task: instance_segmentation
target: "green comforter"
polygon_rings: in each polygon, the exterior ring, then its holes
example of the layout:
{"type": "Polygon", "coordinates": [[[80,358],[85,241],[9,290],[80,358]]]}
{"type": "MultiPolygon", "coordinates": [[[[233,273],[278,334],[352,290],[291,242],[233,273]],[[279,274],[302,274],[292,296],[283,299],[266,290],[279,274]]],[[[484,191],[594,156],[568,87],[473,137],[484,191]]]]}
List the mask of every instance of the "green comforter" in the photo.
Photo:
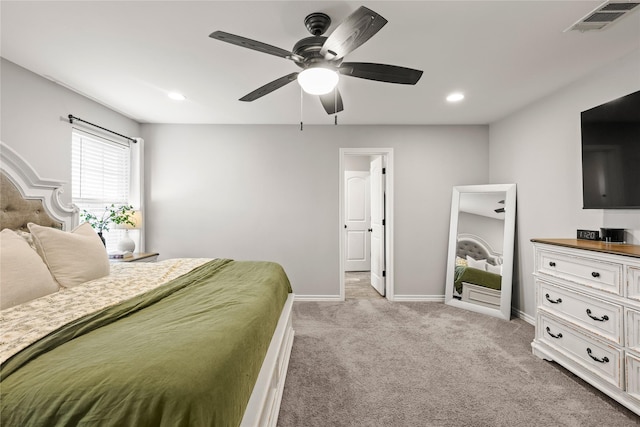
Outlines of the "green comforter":
{"type": "Polygon", "coordinates": [[[454,282],[454,286],[457,292],[461,294],[462,292],[462,282],[465,282],[496,290],[500,290],[502,277],[501,275],[470,267],[462,266],[456,266],[455,269],[454,282]]]}
{"type": "Polygon", "coordinates": [[[85,317],[50,334],[7,361],[1,368],[0,398],[2,426],[194,426],[238,426],[241,420],[282,309],[291,289],[283,269],[275,263],[213,260],[153,291],[85,317]]]}

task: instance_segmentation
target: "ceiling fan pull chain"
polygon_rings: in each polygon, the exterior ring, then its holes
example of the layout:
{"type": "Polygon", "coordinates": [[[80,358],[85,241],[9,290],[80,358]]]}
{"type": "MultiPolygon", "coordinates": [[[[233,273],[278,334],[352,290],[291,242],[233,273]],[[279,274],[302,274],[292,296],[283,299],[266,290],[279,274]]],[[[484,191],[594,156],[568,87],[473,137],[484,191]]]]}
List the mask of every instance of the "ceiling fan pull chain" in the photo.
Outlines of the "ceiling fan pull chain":
{"type": "Polygon", "coordinates": [[[338,124],[337,113],[337,85],[334,89],[334,125],[336,125],[338,124]]]}
{"type": "Polygon", "coordinates": [[[300,92],[300,131],[303,131],[303,91],[301,87],[300,92]]]}

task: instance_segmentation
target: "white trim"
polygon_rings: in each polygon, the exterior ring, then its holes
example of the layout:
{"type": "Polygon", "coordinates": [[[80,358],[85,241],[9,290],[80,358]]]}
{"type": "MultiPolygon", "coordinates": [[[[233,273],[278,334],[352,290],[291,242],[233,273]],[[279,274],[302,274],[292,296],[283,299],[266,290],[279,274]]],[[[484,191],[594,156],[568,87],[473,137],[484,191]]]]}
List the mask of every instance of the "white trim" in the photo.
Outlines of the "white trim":
{"type": "Polygon", "coordinates": [[[144,200],[144,139],[140,138],[136,138],[137,143],[131,145],[130,150],[131,157],[130,160],[130,178],[129,203],[141,212],[142,227],[139,230],[136,244],[137,252],[146,252],[146,241],[145,234],[146,224],[145,217],[146,212],[144,200]]]}
{"type": "Polygon", "coordinates": [[[530,324],[535,327],[535,317],[531,316],[520,310],[513,307],[512,308],[512,314],[516,317],[517,317],[530,324]]]}
{"type": "Polygon", "coordinates": [[[294,331],[292,325],[292,309],[295,295],[290,293],[284,306],[267,352],[241,422],[240,427],[276,427],[279,411],[283,393],[294,336],[294,331]]]}
{"type": "Polygon", "coordinates": [[[339,295],[300,295],[296,294],[295,301],[310,301],[333,302],[339,302],[345,300],[339,295]]]}
{"type": "Polygon", "coordinates": [[[64,230],[71,231],[78,223],[78,210],[76,206],[63,203],[61,199],[64,182],[51,179],[41,178],[28,162],[10,147],[0,140],[0,168],[19,190],[25,199],[37,199],[42,201],[44,209],[54,219],[62,223],[64,230]]]}
{"type": "Polygon", "coordinates": [[[446,282],[445,289],[445,303],[458,307],[508,320],[510,320],[512,308],[511,304],[514,251],[516,208],[516,184],[489,184],[483,185],[457,186],[453,187],[450,224],[446,282]],[[457,235],[460,195],[464,193],[481,193],[485,192],[505,192],[505,218],[503,242],[503,259],[501,297],[500,308],[493,309],[453,298],[454,284],[454,277],[457,249],[457,235]]]}
{"type": "Polygon", "coordinates": [[[444,295],[397,295],[397,293],[394,297],[394,302],[435,302],[444,303],[444,295]]]}
{"type": "Polygon", "coordinates": [[[340,300],[345,301],[345,282],[344,249],[345,245],[344,226],[345,211],[344,200],[345,189],[344,188],[345,156],[351,155],[360,156],[371,156],[378,155],[383,156],[386,170],[385,179],[385,196],[386,200],[385,207],[385,267],[386,275],[385,290],[386,298],[390,301],[394,301],[395,297],[394,278],[394,193],[394,167],[393,148],[339,148],[339,210],[338,214],[339,250],[340,294],[340,300]]]}

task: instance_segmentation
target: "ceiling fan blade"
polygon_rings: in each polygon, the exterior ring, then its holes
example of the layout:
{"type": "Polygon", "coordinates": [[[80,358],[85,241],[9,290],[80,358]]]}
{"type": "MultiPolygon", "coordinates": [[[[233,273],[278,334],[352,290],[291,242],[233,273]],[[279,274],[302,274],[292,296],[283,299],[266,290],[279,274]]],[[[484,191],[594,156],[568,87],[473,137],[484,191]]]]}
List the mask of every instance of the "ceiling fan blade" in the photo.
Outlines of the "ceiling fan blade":
{"type": "Polygon", "coordinates": [[[378,32],[388,21],[380,15],[373,11],[363,6],[362,6],[346,18],[332,33],[325,42],[320,50],[320,54],[328,60],[336,60],[341,58],[361,45],[378,32]]]}
{"type": "Polygon", "coordinates": [[[341,74],[366,79],[390,83],[414,85],[418,82],[424,71],[403,67],[383,64],[354,62],[341,64],[338,70],[341,74]]]}
{"type": "Polygon", "coordinates": [[[286,85],[291,82],[296,80],[298,73],[299,72],[295,72],[277,79],[257,89],[241,98],[240,97],[240,101],[244,101],[249,102],[253,101],[274,91],[286,85]]]}
{"type": "Polygon", "coordinates": [[[343,111],[343,104],[341,95],[338,89],[336,88],[328,94],[318,96],[325,110],[329,115],[334,114],[338,112],[343,111]]]}
{"type": "Polygon", "coordinates": [[[220,31],[215,31],[208,36],[211,38],[254,50],[264,53],[292,60],[296,62],[302,62],[303,58],[289,51],[264,43],[236,35],[220,31]]]}

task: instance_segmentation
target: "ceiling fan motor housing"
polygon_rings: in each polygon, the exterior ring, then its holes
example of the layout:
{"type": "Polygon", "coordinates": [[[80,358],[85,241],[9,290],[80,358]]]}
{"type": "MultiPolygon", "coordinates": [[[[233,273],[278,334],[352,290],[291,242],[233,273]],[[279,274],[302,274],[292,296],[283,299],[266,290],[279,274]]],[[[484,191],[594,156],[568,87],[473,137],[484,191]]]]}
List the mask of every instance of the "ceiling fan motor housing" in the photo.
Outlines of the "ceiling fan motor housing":
{"type": "Polygon", "coordinates": [[[319,53],[327,38],[328,37],[321,36],[312,36],[300,40],[293,46],[292,52],[304,58],[304,62],[296,62],[302,68],[307,68],[312,65],[315,65],[320,62],[327,63],[324,57],[319,53]]]}

